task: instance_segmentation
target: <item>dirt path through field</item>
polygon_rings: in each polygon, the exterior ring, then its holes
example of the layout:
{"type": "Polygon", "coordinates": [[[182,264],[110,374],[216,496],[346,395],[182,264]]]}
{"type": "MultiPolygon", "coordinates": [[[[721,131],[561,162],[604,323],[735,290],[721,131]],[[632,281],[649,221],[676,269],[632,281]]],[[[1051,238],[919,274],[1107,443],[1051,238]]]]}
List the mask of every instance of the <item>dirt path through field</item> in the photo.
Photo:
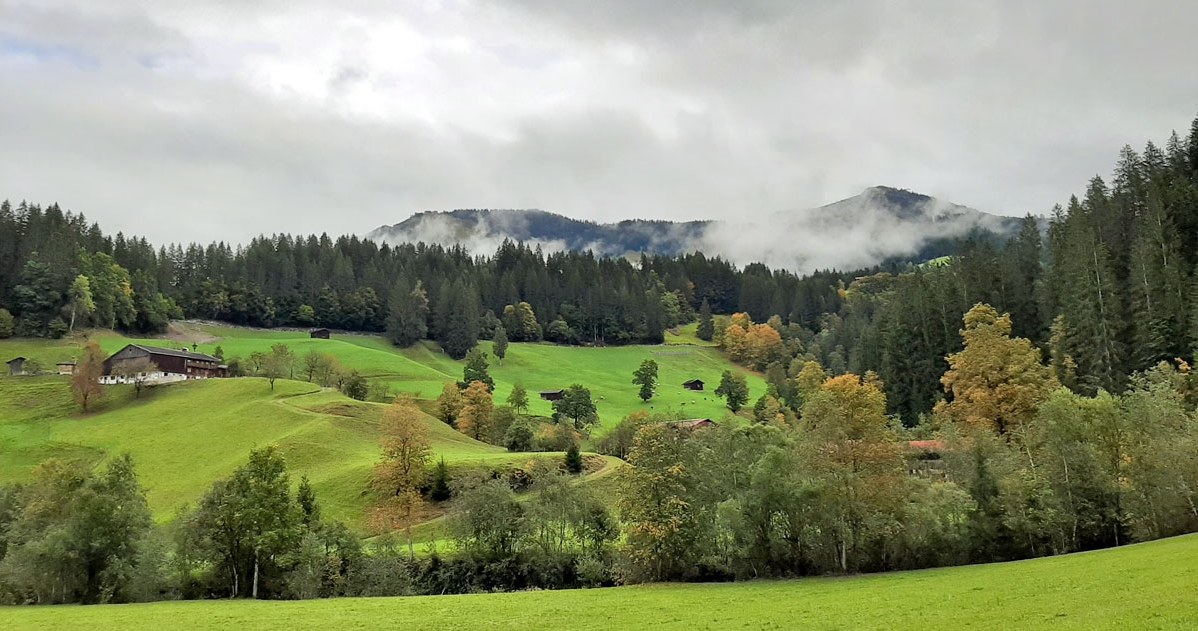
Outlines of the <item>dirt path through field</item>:
{"type": "Polygon", "coordinates": [[[202,329],[196,324],[184,321],[173,321],[168,325],[168,330],[163,338],[186,344],[212,344],[217,342],[220,338],[212,335],[202,329]]]}

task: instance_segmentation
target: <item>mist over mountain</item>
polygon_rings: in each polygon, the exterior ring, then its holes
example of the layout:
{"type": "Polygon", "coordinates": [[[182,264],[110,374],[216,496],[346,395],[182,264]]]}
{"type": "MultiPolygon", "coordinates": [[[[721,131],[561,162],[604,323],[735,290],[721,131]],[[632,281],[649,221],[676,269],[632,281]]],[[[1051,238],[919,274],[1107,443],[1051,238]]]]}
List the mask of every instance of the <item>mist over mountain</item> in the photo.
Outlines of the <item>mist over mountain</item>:
{"type": "Polygon", "coordinates": [[[600,255],[620,256],[644,253],[670,255],[698,251],[744,264],[756,262],[801,273],[819,269],[856,269],[895,259],[924,260],[951,253],[954,241],[975,232],[1002,240],[1019,231],[1020,218],[992,214],[906,190],[877,185],[851,198],[816,208],[776,212],[760,218],[743,221],[696,221],[684,222],[633,220],[604,224],[570,218],[541,210],[479,209],[417,213],[403,222],[370,231],[365,237],[379,242],[460,244],[475,253],[491,253],[505,238],[541,246],[545,251],[590,250],[600,255]]]}

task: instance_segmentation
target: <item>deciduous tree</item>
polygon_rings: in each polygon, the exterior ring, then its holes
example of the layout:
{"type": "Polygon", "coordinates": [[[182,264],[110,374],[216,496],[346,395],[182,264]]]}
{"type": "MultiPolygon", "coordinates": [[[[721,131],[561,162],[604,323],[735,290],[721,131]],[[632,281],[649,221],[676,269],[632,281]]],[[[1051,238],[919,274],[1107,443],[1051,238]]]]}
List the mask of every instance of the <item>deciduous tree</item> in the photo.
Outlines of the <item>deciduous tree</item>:
{"type": "Polygon", "coordinates": [[[658,365],[653,359],[645,359],[640,365],[633,375],[632,383],[639,386],[638,395],[643,401],[649,401],[654,395],[658,377],[658,365]]]}
{"type": "Polygon", "coordinates": [[[99,381],[104,371],[103,365],[105,357],[97,342],[92,340],[85,345],[82,356],[77,363],[73,373],[70,386],[76,402],[80,404],[84,412],[88,411],[91,405],[104,397],[104,391],[99,381]]]}

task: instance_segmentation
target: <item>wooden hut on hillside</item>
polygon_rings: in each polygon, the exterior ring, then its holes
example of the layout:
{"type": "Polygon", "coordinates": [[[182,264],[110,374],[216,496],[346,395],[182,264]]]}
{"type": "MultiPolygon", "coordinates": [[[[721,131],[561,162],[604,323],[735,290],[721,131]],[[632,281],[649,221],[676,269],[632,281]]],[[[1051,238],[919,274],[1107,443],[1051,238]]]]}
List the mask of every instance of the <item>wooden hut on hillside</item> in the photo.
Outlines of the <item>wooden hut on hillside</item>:
{"type": "Polygon", "coordinates": [[[561,400],[564,396],[564,390],[553,390],[551,391],[540,391],[539,394],[540,398],[547,401],[556,401],[561,400]]]}
{"type": "Polygon", "coordinates": [[[325,328],[318,328],[310,331],[310,338],[315,339],[330,339],[331,333],[329,329],[325,328]]]}
{"type": "Polygon", "coordinates": [[[77,364],[75,361],[70,361],[66,362],[60,362],[56,364],[58,375],[73,375],[77,364]]]}
{"type": "Polygon", "coordinates": [[[14,358],[6,362],[9,369],[9,375],[14,376],[25,374],[25,364],[28,359],[22,356],[14,358]]]}
{"type": "Polygon", "coordinates": [[[704,391],[704,381],[697,379],[693,379],[683,383],[682,386],[686,389],[694,391],[704,391]]]}

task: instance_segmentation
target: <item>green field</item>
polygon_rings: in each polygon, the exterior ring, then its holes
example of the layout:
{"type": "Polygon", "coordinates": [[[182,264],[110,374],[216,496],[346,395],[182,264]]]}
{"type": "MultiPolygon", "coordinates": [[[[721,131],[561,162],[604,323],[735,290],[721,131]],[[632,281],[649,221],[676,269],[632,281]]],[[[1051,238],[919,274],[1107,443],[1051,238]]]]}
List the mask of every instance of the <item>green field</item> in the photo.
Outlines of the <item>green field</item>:
{"type": "MultiPolygon", "coordinates": [[[[577,347],[513,342],[503,363],[491,357],[491,373],[497,384],[495,395],[497,402],[504,401],[515,384],[520,383],[530,392],[532,414],[549,416],[551,404],[536,397],[536,391],[561,389],[578,382],[592,390],[602,426],[610,426],[636,410],[676,411],[688,417],[722,418],[728,413],[721,400],[712,393],[724,369],[746,374],[752,402],[765,391],[761,376],[729,363],[718,350],[693,337],[694,324],[667,335],[668,345],[655,346],[577,347]],[[657,396],[647,404],[641,402],[631,378],[639,363],[652,358],[659,364],[660,375],[657,396]],[[695,377],[709,383],[705,392],[688,392],[679,384],[695,377]]],[[[198,351],[211,353],[220,345],[226,357],[245,357],[255,351],[267,352],[273,343],[286,343],[300,357],[313,349],[335,355],[345,367],[356,369],[373,381],[387,382],[394,392],[410,392],[424,399],[437,397],[445,382],[462,379],[462,362],[449,359],[432,343],[419,344],[409,349],[397,349],[380,336],[336,333],[331,340],[310,339],[305,331],[286,331],[203,325],[180,325],[175,328],[184,332],[174,340],[152,339],[133,340],[108,332],[92,333],[106,352],[113,352],[132,340],[151,345],[181,346],[196,342],[198,351]]],[[[45,367],[78,354],[77,343],[58,341],[0,340],[0,357],[23,355],[38,359],[45,367]]],[[[482,343],[484,350],[490,350],[490,343],[482,343]]]]}
{"type": "MultiPolygon", "coordinates": [[[[303,382],[279,380],[273,394],[264,378],[194,381],[147,389],[140,399],[133,399],[131,387],[118,387],[95,413],[80,415],[70,398],[65,377],[0,378],[0,482],[26,479],[35,465],[51,457],[92,463],[123,452],[132,453],[156,519],[168,519],[177,508],[198,498],[212,482],[244,463],[250,449],[275,444],[285,455],[294,478],[308,474],[330,516],[356,525],[371,498],[364,492],[379,452],[377,426],[383,405],[351,401],[338,393],[303,382]]],[[[475,441],[428,416],[435,458],[444,457],[450,465],[523,463],[535,455],[510,453],[500,448],[475,441]]],[[[555,453],[534,457],[559,457],[555,453]]]]}
{"type": "Polygon", "coordinates": [[[1198,538],[1193,535],[1109,550],[1010,563],[850,577],[721,584],[664,584],[592,590],[548,591],[496,594],[278,602],[252,601],[202,601],[123,605],[0,608],[0,622],[8,629],[152,629],[185,627],[191,629],[362,629],[389,628],[418,630],[485,629],[492,631],[539,629],[684,629],[689,631],[733,629],[878,629],[897,630],[960,629],[983,630],[1034,629],[1194,629],[1198,614],[1198,538]]]}
{"type": "MultiPolygon", "coordinates": [[[[334,391],[301,381],[278,380],[273,393],[264,379],[252,378],[194,381],[147,389],[138,400],[129,386],[107,387],[108,398],[96,410],[83,416],[70,398],[66,377],[5,377],[0,377],[0,483],[27,479],[36,465],[53,457],[93,464],[126,451],[133,455],[156,520],[168,520],[179,507],[194,501],[216,480],[244,462],[251,448],[275,445],[284,453],[294,477],[309,476],[329,516],[359,527],[371,497],[364,492],[379,452],[377,426],[383,405],[353,401],[334,391]]],[[[714,382],[729,365],[715,349],[687,346],[582,348],[535,344],[512,344],[502,366],[493,360],[492,373],[497,382],[496,400],[503,401],[515,383],[523,383],[532,393],[532,414],[549,415],[551,404],[536,397],[536,390],[560,388],[579,381],[591,387],[603,423],[609,426],[636,409],[682,409],[688,415],[722,418],[726,411],[714,394],[684,391],[678,384],[693,376],[714,382]],[[656,358],[662,369],[660,393],[648,406],[637,399],[630,373],[647,357],[656,358]]],[[[228,357],[245,356],[283,341],[301,355],[312,349],[330,353],[373,380],[391,383],[393,392],[410,392],[429,399],[439,394],[445,382],[461,379],[461,366],[428,343],[399,351],[377,335],[337,335],[331,340],[311,340],[306,332],[176,324],[172,339],[144,339],[143,343],[179,347],[197,343],[200,350],[212,352],[218,344],[228,357]]],[[[426,418],[434,443],[434,459],[444,457],[451,467],[524,464],[535,458],[559,458],[561,454],[518,454],[469,439],[431,417],[426,418]]],[[[0,340],[0,359],[21,355],[37,359],[45,368],[78,355],[80,340],[13,340],[0,340]]],[[[90,332],[107,353],[117,350],[132,340],[111,332],[90,332]]],[[[430,524],[422,538],[436,540],[442,530],[430,524]]],[[[750,374],[750,387],[759,393],[763,388],[760,377],[750,374]]]]}

